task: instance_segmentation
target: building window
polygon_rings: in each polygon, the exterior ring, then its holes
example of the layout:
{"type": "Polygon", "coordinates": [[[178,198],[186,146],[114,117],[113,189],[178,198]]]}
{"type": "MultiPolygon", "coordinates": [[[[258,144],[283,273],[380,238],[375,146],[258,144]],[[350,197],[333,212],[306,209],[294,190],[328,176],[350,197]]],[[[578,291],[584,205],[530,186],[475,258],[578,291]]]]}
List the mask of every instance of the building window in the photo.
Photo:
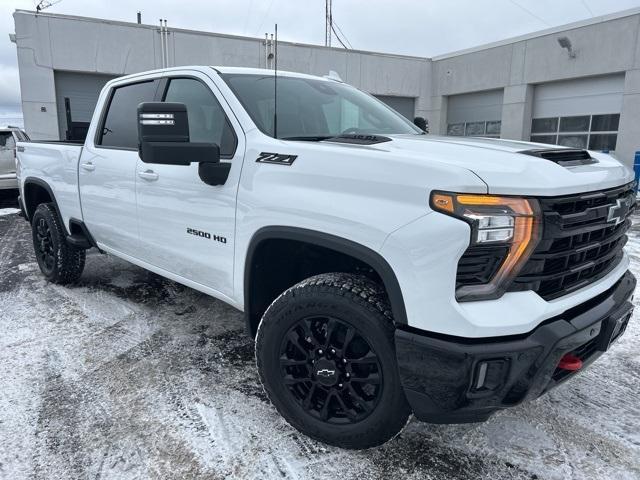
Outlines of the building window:
{"type": "Polygon", "coordinates": [[[600,114],[598,115],[587,115],[560,117],[538,118],[532,120],[531,141],[540,143],[553,144],[576,148],[603,151],[614,151],[616,146],[620,114],[600,114]]]}
{"type": "Polygon", "coordinates": [[[499,138],[501,130],[501,121],[478,121],[476,122],[465,122],[448,124],[447,129],[447,135],[452,136],[478,136],[492,138],[499,138]]]}

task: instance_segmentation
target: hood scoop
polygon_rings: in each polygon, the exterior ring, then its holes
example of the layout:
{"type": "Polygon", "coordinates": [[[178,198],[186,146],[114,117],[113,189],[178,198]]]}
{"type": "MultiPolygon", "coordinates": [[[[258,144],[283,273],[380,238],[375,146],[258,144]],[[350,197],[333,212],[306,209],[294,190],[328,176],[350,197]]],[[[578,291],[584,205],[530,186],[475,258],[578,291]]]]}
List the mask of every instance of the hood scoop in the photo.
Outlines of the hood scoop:
{"type": "Polygon", "coordinates": [[[567,167],[587,165],[597,163],[597,160],[590,156],[589,152],[585,150],[561,148],[563,149],[536,149],[520,151],[519,153],[539,157],[554,162],[561,166],[567,167]]]}

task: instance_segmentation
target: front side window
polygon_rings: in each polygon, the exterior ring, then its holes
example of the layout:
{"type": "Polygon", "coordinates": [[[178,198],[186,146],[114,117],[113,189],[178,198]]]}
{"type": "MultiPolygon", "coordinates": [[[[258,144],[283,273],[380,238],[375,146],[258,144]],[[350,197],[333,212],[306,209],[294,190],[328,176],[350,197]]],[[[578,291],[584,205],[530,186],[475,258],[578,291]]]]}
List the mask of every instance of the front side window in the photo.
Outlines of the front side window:
{"type": "Polygon", "coordinates": [[[154,100],[158,81],[149,81],[116,87],[113,91],[98,144],[107,147],[138,149],[138,126],[137,109],[139,104],[143,102],[150,102],[154,100]]]}
{"type": "Polygon", "coordinates": [[[223,78],[234,92],[258,128],[267,135],[283,139],[319,140],[345,134],[422,134],[423,132],[403,117],[375,98],[351,86],[337,82],[283,76],[277,78],[277,119],[274,123],[275,103],[274,76],[239,74],[223,74],[223,78]]]}
{"type": "Polygon", "coordinates": [[[219,147],[221,156],[229,158],[234,154],[237,142],[233,129],[228,120],[223,109],[210,89],[203,83],[195,79],[186,78],[171,79],[165,95],[164,101],[182,103],[186,105],[189,124],[190,142],[216,143],[219,147]]]}

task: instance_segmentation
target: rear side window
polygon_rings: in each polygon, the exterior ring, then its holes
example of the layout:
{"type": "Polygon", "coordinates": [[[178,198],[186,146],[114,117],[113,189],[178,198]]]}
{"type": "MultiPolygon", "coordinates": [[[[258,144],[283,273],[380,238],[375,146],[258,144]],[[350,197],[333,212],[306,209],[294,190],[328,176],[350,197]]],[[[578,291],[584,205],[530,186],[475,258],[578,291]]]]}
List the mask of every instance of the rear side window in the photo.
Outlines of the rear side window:
{"type": "Polygon", "coordinates": [[[12,134],[9,132],[1,132],[0,135],[0,148],[9,146],[8,143],[9,139],[12,139],[12,134]]]}
{"type": "Polygon", "coordinates": [[[186,105],[189,123],[190,142],[216,143],[220,148],[221,157],[231,158],[234,154],[237,142],[235,134],[221,106],[213,93],[204,83],[192,78],[177,78],[171,79],[165,95],[164,101],[182,103],[186,105]]]}
{"type": "Polygon", "coordinates": [[[137,120],[137,108],[140,103],[154,101],[157,84],[155,80],[118,87],[113,90],[98,144],[107,147],[137,149],[138,145],[137,120]]]}

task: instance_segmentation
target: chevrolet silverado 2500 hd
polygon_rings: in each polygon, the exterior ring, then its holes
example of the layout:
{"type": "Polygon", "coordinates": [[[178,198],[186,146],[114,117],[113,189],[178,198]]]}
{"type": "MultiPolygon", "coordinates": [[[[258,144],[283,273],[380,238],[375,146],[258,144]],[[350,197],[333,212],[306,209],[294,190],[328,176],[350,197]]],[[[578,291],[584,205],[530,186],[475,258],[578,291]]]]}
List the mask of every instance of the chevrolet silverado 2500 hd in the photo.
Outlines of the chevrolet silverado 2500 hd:
{"type": "Polygon", "coordinates": [[[48,280],[63,284],[79,280],[87,248],[94,247],[218,298],[245,312],[247,332],[256,338],[256,362],[266,394],[289,423],[311,437],[349,449],[380,445],[400,431],[412,412],[426,422],[449,423],[483,421],[496,411],[535,398],[584,369],[622,335],[631,316],[635,278],[628,272],[629,260],[623,249],[635,201],[632,172],[609,155],[546,145],[491,139],[428,136],[378,100],[335,79],[241,68],[180,67],[127,76],[110,81],[102,91],[84,144],[19,142],[18,169],[21,208],[31,223],[39,268],[48,280]]]}

